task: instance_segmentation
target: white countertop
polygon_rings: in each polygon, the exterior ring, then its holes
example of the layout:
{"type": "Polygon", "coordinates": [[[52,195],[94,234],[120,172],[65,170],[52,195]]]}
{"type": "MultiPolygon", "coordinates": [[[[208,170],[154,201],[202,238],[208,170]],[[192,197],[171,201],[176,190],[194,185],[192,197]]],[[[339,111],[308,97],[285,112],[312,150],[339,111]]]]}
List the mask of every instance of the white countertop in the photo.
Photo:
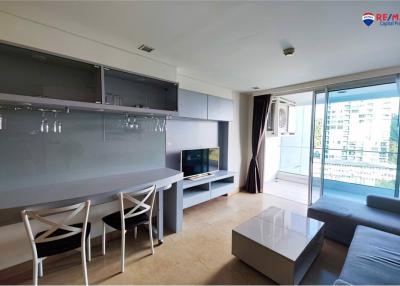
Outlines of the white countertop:
{"type": "Polygon", "coordinates": [[[238,233],[268,248],[293,261],[297,259],[310,242],[321,229],[325,223],[276,207],[270,207],[258,215],[252,218],[235,228],[233,231],[238,233]]]}

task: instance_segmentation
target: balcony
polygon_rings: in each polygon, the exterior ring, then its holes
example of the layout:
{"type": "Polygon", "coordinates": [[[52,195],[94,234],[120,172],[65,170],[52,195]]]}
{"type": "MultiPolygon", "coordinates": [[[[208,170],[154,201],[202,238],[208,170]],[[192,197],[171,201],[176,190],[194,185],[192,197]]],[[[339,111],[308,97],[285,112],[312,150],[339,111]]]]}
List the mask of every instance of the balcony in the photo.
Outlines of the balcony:
{"type": "MultiPolygon", "coordinates": [[[[340,152],[341,159],[343,151],[347,156],[347,160],[338,160],[327,158],[325,160],[323,187],[323,192],[324,196],[328,196],[364,202],[367,195],[377,195],[390,197],[394,197],[394,193],[396,176],[396,165],[394,162],[384,163],[380,163],[379,158],[383,152],[373,151],[347,150],[340,150],[330,149],[327,153],[331,153],[340,152]],[[363,152],[366,154],[364,160],[348,160],[350,152],[363,152]]],[[[266,182],[264,186],[265,192],[303,203],[308,203],[308,184],[309,162],[309,147],[280,146],[281,152],[280,168],[276,176],[276,180],[272,182],[266,182]]],[[[316,149],[314,153],[313,174],[313,202],[319,196],[321,181],[321,149],[316,149]]],[[[396,156],[398,155],[388,152],[384,152],[385,158],[396,156]]]]}

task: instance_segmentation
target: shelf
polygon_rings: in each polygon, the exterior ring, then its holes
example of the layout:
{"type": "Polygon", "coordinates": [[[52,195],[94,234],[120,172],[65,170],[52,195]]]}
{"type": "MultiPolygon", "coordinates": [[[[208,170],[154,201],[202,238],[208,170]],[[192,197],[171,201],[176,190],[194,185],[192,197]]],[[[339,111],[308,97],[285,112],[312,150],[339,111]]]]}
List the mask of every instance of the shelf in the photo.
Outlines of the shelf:
{"type": "Polygon", "coordinates": [[[211,189],[214,190],[221,188],[223,188],[227,186],[227,185],[231,185],[233,183],[229,182],[212,182],[211,185],[211,189]]]}
{"type": "Polygon", "coordinates": [[[211,194],[210,190],[198,189],[189,189],[183,191],[183,209],[205,202],[211,199],[211,194]]]}
{"type": "Polygon", "coordinates": [[[96,64],[43,52],[0,43],[0,60],[4,66],[0,71],[0,105],[29,106],[47,109],[62,109],[66,108],[85,111],[170,116],[178,116],[177,95],[178,83],[150,77],[130,72],[113,69],[96,64]]]}
{"type": "Polygon", "coordinates": [[[160,110],[130,107],[112,105],[96,103],[83,102],[67,100],[29,96],[10,94],[0,93],[0,103],[5,104],[24,106],[40,107],[44,108],[48,108],[63,109],[68,107],[71,110],[89,111],[98,112],[121,113],[139,114],[152,115],[168,115],[175,116],[178,114],[177,112],[160,110]]]}
{"type": "Polygon", "coordinates": [[[231,193],[235,190],[233,182],[220,181],[218,182],[212,182],[211,185],[211,199],[214,198],[227,194],[231,193]]]}
{"type": "Polygon", "coordinates": [[[220,170],[220,171],[215,172],[213,176],[210,176],[203,179],[192,181],[194,180],[190,180],[186,179],[183,181],[183,189],[192,188],[190,187],[201,185],[207,183],[224,179],[232,177],[234,177],[236,173],[224,170],[220,170]]]}
{"type": "Polygon", "coordinates": [[[178,89],[178,85],[177,83],[165,81],[144,76],[108,68],[104,68],[104,82],[105,94],[104,103],[113,103],[118,102],[119,106],[151,109],[156,110],[160,110],[173,112],[177,112],[178,108],[177,103],[178,89]]]}
{"type": "Polygon", "coordinates": [[[0,44],[0,60],[4,67],[0,71],[0,93],[15,94],[32,97],[51,98],[56,99],[90,103],[101,102],[102,98],[101,89],[101,67],[95,65],[50,54],[4,44],[0,44]]]}

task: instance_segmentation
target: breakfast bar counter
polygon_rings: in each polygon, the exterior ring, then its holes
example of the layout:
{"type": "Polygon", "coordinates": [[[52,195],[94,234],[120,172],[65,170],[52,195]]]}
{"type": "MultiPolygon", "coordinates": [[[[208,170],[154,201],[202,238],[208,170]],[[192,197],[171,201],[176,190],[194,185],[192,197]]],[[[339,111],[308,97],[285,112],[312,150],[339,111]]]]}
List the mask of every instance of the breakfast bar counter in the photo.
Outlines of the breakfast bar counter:
{"type": "Polygon", "coordinates": [[[102,204],[116,200],[118,193],[122,191],[135,192],[151,185],[156,185],[158,194],[158,237],[161,242],[162,240],[164,213],[167,226],[175,232],[181,231],[182,215],[182,207],[179,203],[182,184],[183,174],[179,171],[167,168],[160,168],[144,171],[127,173],[59,183],[4,191],[1,192],[0,209],[1,216],[0,225],[6,225],[14,223],[21,222],[20,210],[31,207],[56,207],[86,200],[91,200],[93,205],[102,204]],[[166,203],[164,207],[164,200],[166,203]]]}

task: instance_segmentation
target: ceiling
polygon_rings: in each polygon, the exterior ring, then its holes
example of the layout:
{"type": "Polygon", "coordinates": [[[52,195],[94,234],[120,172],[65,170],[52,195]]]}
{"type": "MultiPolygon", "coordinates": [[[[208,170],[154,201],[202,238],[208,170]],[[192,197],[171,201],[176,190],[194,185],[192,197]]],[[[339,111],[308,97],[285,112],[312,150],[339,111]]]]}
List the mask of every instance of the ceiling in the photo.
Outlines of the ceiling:
{"type": "Polygon", "coordinates": [[[1,10],[92,39],[130,50],[178,67],[178,73],[186,75],[238,91],[249,91],[255,86],[266,89],[380,68],[396,66],[400,65],[400,26],[390,27],[379,26],[375,23],[370,27],[365,26],[361,19],[362,14],[367,11],[374,12],[400,13],[400,2],[366,1],[345,2],[311,1],[307,2],[237,1],[211,2],[198,1],[156,2],[95,2],[91,1],[83,2],[75,1],[31,2],[0,2],[1,10]],[[296,50],[294,57],[283,57],[282,49],[292,44],[296,50]],[[137,50],[137,46],[144,43],[156,49],[150,55],[137,50]]]}

